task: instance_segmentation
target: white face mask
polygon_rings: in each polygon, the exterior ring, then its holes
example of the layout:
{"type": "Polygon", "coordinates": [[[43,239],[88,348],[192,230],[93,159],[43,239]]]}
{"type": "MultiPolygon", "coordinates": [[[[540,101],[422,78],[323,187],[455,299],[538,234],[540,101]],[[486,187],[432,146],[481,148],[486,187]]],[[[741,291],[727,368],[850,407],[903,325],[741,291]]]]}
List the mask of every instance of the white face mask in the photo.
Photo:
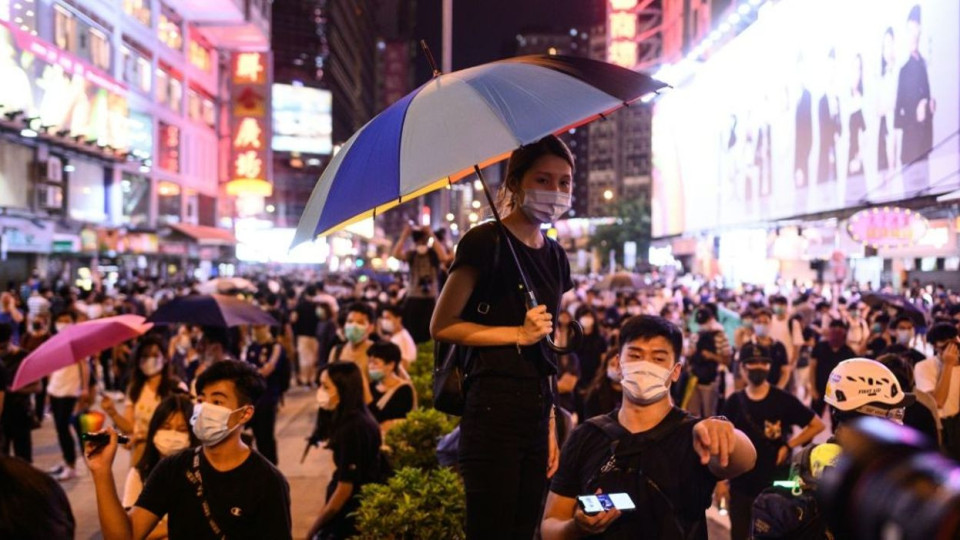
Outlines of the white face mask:
{"type": "Polygon", "coordinates": [[[159,373],[163,370],[165,363],[164,358],[160,355],[145,357],[140,360],[140,369],[145,376],[150,377],[159,373]]]}
{"type": "Polygon", "coordinates": [[[395,326],[392,320],[385,319],[381,321],[381,329],[387,334],[393,334],[395,330],[395,326]]]}
{"type": "Polygon", "coordinates": [[[640,315],[642,311],[641,310],[641,306],[632,305],[627,307],[627,313],[633,316],[640,315]]]}
{"type": "Polygon", "coordinates": [[[316,399],[320,407],[325,410],[331,411],[335,409],[337,405],[331,405],[332,400],[330,395],[323,387],[319,387],[316,395],[316,399]]]}
{"type": "Polygon", "coordinates": [[[159,429],[153,438],[153,442],[160,454],[165,457],[176,453],[189,447],[190,443],[189,433],[174,430],[166,429],[159,429]]]}
{"type": "Polygon", "coordinates": [[[522,208],[529,218],[539,223],[552,223],[558,219],[571,208],[572,200],[571,194],[558,191],[548,190],[526,190],[524,196],[522,208]]]}
{"type": "Polygon", "coordinates": [[[609,380],[616,383],[620,383],[622,379],[620,372],[615,366],[611,366],[607,368],[607,376],[609,380]]]}
{"type": "Polygon", "coordinates": [[[640,405],[649,405],[657,402],[664,398],[668,392],[667,382],[673,370],[664,368],[650,362],[640,361],[621,364],[622,384],[624,390],[631,401],[640,405]]]}
{"type": "Polygon", "coordinates": [[[580,324],[584,330],[589,330],[593,328],[595,322],[593,316],[584,316],[579,319],[580,324]]]}
{"type": "Polygon", "coordinates": [[[241,426],[239,422],[232,428],[228,427],[229,418],[232,413],[240,410],[244,407],[233,410],[215,404],[202,402],[195,404],[190,421],[194,433],[204,446],[213,446],[221,442],[235,430],[241,426]]]}
{"type": "Polygon", "coordinates": [[[58,322],[59,323],[55,323],[55,329],[56,329],[58,333],[70,327],[71,325],[70,323],[66,323],[58,322]]]}

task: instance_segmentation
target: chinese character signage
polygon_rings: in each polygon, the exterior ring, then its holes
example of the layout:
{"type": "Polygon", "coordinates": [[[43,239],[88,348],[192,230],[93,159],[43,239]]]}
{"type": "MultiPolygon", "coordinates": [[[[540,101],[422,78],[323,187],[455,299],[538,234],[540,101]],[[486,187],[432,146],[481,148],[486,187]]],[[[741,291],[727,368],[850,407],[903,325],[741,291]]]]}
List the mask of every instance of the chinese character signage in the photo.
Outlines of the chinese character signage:
{"type": "Polygon", "coordinates": [[[270,189],[264,189],[271,179],[272,159],[270,153],[269,137],[271,132],[270,99],[270,57],[268,53],[252,52],[238,52],[233,55],[230,74],[231,88],[231,154],[229,168],[229,192],[239,194],[262,195],[270,189]]]}
{"type": "Polygon", "coordinates": [[[608,13],[608,32],[609,40],[607,58],[609,62],[631,69],[635,67],[637,63],[638,45],[636,40],[637,34],[637,15],[636,11],[638,0],[609,0],[608,13]]]}

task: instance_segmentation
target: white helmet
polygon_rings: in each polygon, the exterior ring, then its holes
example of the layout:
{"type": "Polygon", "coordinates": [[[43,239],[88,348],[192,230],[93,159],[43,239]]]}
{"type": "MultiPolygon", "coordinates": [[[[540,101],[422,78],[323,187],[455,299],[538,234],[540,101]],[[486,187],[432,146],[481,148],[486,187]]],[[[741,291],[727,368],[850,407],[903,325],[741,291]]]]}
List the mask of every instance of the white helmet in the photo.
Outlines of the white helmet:
{"type": "Polygon", "coordinates": [[[890,410],[903,408],[915,402],[915,395],[903,391],[893,373],[884,365],[874,360],[863,358],[854,358],[839,363],[830,373],[827,384],[824,399],[827,404],[841,411],[856,411],[876,416],[887,417],[890,410]]]}

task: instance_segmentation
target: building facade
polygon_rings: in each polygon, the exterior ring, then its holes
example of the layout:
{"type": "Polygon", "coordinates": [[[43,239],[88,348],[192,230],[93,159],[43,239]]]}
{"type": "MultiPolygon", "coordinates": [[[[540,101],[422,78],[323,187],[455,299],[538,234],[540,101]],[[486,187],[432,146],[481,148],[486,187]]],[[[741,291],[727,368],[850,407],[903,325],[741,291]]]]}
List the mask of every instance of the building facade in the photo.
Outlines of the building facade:
{"type": "Polygon", "coordinates": [[[4,256],[20,262],[6,266],[1,277],[20,278],[26,268],[40,267],[73,282],[78,267],[107,259],[118,275],[131,265],[144,272],[165,273],[171,266],[157,262],[167,258],[180,270],[186,259],[215,259],[223,254],[217,249],[199,249],[210,229],[217,225],[221,182],[226,179],[227,115],[219,96],[225,95],[225,67],[231,51],[265,51],[269,49],[270,17],[268,0],[24,0],[0,2],[0,29],[4,68],[13,83],[10,90],[0,93],[2,139],[0,144],[2,192],[4,256]]]}

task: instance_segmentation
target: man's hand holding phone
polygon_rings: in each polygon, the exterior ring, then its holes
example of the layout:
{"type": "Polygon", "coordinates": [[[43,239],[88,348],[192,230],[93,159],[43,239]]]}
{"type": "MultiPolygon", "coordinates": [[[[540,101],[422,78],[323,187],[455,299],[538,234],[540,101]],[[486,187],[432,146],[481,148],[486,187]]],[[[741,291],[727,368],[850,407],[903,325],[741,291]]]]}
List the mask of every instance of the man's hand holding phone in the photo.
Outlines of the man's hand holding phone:
{"type": "Polygon", "coordinates": [[[596,495],[579,496],[574,515],[574,520],[578,529],[584,534],[591,535],[603,533],[613,522],[621,516],[622,511],[635,509],[635,505],[626,493],[612,494],[604,494],[598,489],[596,495]]]}
{"type": "Polygon", "coordinates": [[[107,427],[105,432],[109,437],[109,442],[105,445],[89,440],[84,442],[84,453],[88,467],[94,476],[108,474],[112,473],[112,467],[116,454],[118,446],[118,436],[116,432],[112,427],[107,427]]]}

